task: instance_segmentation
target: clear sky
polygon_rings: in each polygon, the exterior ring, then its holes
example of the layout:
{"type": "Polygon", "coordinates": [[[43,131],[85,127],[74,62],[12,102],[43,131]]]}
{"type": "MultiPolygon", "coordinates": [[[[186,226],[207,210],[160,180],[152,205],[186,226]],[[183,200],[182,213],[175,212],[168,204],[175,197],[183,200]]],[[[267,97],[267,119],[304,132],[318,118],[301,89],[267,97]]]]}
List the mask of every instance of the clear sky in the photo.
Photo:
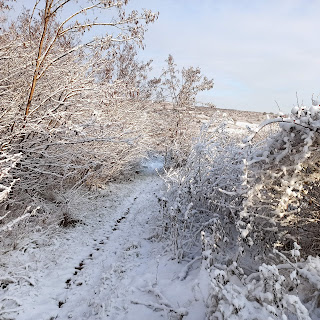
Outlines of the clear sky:
{"type": "Polygon", "coordinates": [[[200,97],[201,99],[213,102],[219,107],[223,107],[261,111],[278,111],[275,99],[283,111],[289,111],[296,102],[296,91],[300,102],[310,106],[312,93],[316,96],[320,94],[320,1],[315,0],[155,0],[132,0],[131,5],[160,11],[159,20],[149,28],[146,38],[146,48],[141,57],[153,58],[155,70],[159,69],[170,52],[179,66],[199,66],[205,75],[214,79],[215,85],[212,92],[200,97]]]}
{"type": "MultiPolygon", "coordinates": [[[[278,111],[275,99],[285,113],[296,103],[296,91],[300,102],[310,105],[312,93],[317,97],[320,93],[320,0],[130,0],[130,7],[135,9],[146,8],[161,12],[159,18],[155,25],[150,25],[145,39],[146,49],[139,54],[142,59],[154,59],[154,74],[160,74],[168,54],[172,54],[178,66],[191,66],[200,67],[203,73],[214,80],[215,84],[211,91],[200,96],[200,100],[213,103],[220,107],[261,111],[278,111]]],[[[20,4],[29,6],[34,0],[16,0],[20,4]]],[[[79,1],[84,4],[85,0],[79,1]]]]}

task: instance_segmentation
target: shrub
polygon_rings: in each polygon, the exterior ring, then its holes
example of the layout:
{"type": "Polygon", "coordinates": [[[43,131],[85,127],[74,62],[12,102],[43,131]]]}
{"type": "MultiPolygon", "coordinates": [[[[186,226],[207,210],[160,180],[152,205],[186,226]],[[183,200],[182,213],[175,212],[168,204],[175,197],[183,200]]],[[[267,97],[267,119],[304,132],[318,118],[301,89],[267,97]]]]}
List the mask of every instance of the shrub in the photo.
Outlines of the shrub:
{"type": "Polygon", "coordinates": [[[319,187],[319,138],[318,133],[320,114],[318,106],[294,108],[289,118],[282,117],[266,120],[248,138],[241,140],[227,131],[225,123],[203,128],[200,135],[194,142],[184,167],[168,170],[165,177],[168,187],[168,194],[164,208],[166,228],[164,234],[172,241],[174,257],[189,261],[201,255],[203,260],[202,266],[206,271],[210,280],[207,304],[207,319],[308,319],[315,319],[319,317],[318,298],[320,271],[319,257],[307,256],[311,253],[315,255],[319,253],[317,243],[318,217],[316,193],[319,187]],[[316,244],[310,249],[310,242],[316,244]]]}

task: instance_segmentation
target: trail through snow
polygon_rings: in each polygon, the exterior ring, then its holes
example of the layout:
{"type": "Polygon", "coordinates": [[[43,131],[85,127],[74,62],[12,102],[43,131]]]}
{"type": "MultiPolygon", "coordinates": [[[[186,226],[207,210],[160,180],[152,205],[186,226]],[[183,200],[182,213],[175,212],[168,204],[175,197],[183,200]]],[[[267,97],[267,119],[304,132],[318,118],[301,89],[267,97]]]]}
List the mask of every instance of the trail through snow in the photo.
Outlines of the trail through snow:
{"type": "Polygon", "coordinates": [[[187,262],[180,264],[171,259],[170,252],[164,243],[157,241],[155,237],[159,212],[158,197],[163,187],[161,179],[147,170],[132,182],[112,184],[91,199],[83,197],[80,216],[83,223],[73,228],[56,230],[53,237],[48,236],[34,237],[14,251],[7,253],[3,260],[0,277],[6,285],[2,287],[0,299],[0,319],[39,320],[68,319],[132,319],[201,319],[205,318],[204,295],[199,283],[200,261],[195,262],[186,279],[179,280],[179,275],[187,262]]]}

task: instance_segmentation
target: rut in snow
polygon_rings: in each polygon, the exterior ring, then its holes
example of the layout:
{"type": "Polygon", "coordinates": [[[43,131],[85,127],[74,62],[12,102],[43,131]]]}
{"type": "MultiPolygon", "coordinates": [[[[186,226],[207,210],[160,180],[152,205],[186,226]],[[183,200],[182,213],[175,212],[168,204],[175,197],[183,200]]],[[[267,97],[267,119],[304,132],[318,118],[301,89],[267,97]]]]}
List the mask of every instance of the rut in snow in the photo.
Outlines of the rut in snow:
{"type": "Polygon", "coordinates": [[[25,320],[82,319],[161,319],[165,318],[178,319],[193,319],[204,316],[203,296],[196,280],[198,270],[193,270],[185,281],[180,281],[179,275],[183,266],[172,259],[166,243],[152,239],[158,227],[159,208],[158,200],[163,188],[162,180],[157,175],[144,172],[132,182],[114,183],[94,197],[82,197],[81,212],[76,216],[84,222],[69,229],[61,229],[50,237],[43,237],[37,240],[38,245],[29,247],[26,251],[17,250],[10,253],[7,258],[8,269],[13,277],[18,275],[27,281],[11,282],[2,294],[2,311],[0,318],[25,320]],[[9,296],[11,300],[4,300],[9,296]]]}

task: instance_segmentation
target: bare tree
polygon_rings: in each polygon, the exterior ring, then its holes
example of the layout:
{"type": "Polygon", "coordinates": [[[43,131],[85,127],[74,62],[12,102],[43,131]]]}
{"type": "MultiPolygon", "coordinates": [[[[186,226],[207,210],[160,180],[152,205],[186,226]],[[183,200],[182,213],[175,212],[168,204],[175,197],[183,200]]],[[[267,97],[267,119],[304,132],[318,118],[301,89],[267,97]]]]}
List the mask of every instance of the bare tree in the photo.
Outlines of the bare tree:
{"type": "Polygon", "coordinates": [[[160,78],[161,80],[160,89],[158,95],[159,100],[168,101],[172,104],[172,117],[175,119],[171,122],[172,126],[169,128],[170,134],[170,138],[166,147],[167,151],[166,159],[169,165],[171,161],[177,165],[181,165],[181,163],[185,158],[191,143],[191,138],[186,117],[183,117],[183,111],[191,107],[194,107],[196,103],[196,96],[202,91],[213,89],[213,81],[202,75],[200,68],[188,67],[190,68],[184,68],[180,71],[174,61],[172,55],[170,55],[166,61],[167,64],[160,78]]]}
{"type": "Polygon", "coordinates": [[[58,200],[60,195],[71,192],[85,183],[96,184],[113,179],[123,172],[145,151],[148,144],[145,123],[145,115],[141,110],[143,103],[147,98],[148,87],[146,74],[151,63],[139,63],[136,58],[135,46],[142,46],[143,35],[147,24],[155,20],[158,16],[145,9],[141,14],[136,11],[126,13],[125,8],[128,1],[88,1],[89,5],[85,8],[80,8],[71,16],[59,23],[59,12],[63,13],[67,5],[78,5],[77,1],[48,1],[37,1],[32,12],[24,11],[17,20],[7,26],[3,25],[3,31],[0,35],[0,137],[1,155],[12,156],[19,153],[19,162],[10,169],[11,177],[6,177],[7,195],[5,200],[0,206],[1,216],[6,216],[2,222],[6,224],[14,221],[42,203],[42,199],[58,200]],[[94,10],[107,10],[114,13],[114,17],[108,22],[99,22],[95,19],[87,19],[84,14],[94,10]],[[97,25],[107,28],[107,36],[82,41],[82,35],[97,25]],[[14,188],[10,187],[12,181],[15,181],[14,188]],[[39,18],[35,13],[39,10],[39,18]]]}
{"type": "MultiPolygon", "coordinates": [[[[80,9],[76,11],[61,23],[56,23],[56,16],[70,3],[75,2],[71,0],[45,0],[45,7],[41,14],[41,28],[40,26],[41,36],[39,41],[33,76],[25,112],[25,116],[29,116],[32,101],[37,83],[46,71],[60,59],[86,45],[90,44],[96,40],[68,47],[57,55],[51,56],[51,54],[54,50],[57,43],[72,33],[83,33],[97,26],[103,26],[119,30],[115,35],[113,32],[104,37],[99,39],[101,47],[104,49],[108,48],[111,42],[126,42],[130,40],[134,40],[141,46],[145,29],[143,25],[140,21],[142,20],[147,24],[155,21],[158,15],[146,10],[141,15],[135,10],[126,15],[125,6],[129,1],[105,0],[93,0],[88,2],[88,6],[80,9]],[[83,19],[83,16],[96,9],[101,10],[109,10],[117,8],[117,18],[113,18],[109,21],[98,21],[95,19],[83,19]]],[[[30,25],[32,22],[34,12],[41,1],[37,0],[34,7],[30,21],[30,25]]]]}

